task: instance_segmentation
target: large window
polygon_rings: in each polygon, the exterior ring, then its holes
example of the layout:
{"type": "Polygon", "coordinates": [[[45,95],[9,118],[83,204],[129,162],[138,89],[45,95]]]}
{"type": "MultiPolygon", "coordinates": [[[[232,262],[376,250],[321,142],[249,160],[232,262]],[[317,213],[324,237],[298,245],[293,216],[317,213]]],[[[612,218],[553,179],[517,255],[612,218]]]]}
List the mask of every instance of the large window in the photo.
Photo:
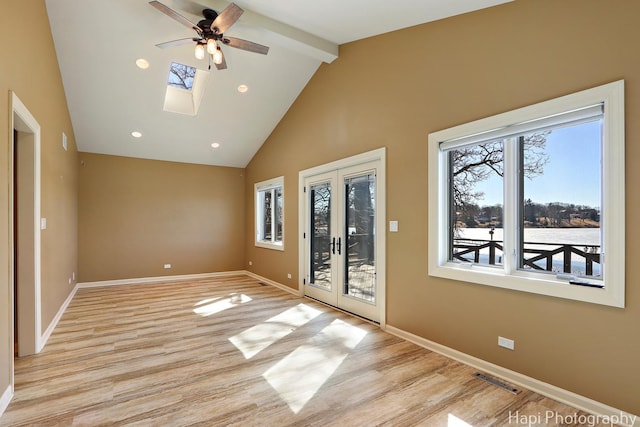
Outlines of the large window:
{"type": "Polygon", "coordinates": [[[279,177],[271,180],[265,181],[255,184],[256,228],[256,238],[255,245],[268,248],[284,250],[284,188],[283,177],[279,177]]]}
{"type": "Polygon", "coordinates": [[[429,232],[429,275],[621,307],[624,306],[624,85],[620,81],[438,132],[429,135],[429,181],[430,203],[429,232]]]}

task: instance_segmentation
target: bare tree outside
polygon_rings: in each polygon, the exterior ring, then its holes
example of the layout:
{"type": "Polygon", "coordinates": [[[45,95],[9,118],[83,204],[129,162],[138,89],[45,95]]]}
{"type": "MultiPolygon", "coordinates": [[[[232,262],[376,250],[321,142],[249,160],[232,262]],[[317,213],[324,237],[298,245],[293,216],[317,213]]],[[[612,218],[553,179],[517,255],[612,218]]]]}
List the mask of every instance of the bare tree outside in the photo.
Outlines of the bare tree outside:
{"type": "Polygon", "coordinates": [[[168,79],[168,84],[172,86],[188,90],[191,90],[192,88],[196,72],[196,68],[188,66],[183,64],[172,62],[170,66],[169,78],[168,79]]]}
{"type": "MultiPolygon", "coordinates": [[[[488,179],[493,175],[504,177],[504,146],[502,141],[495,141],[452,150],[450,154],[452,171],[452,184],[451,188],[456,216],[455,228],[458,228],[458,221],[462,220],[465,224],[469,225],[473,217],[479,213],[479,203],[484,197],[484,193],[476,189],[477,184],[488,179]]],[[[531,179],[543,174],[545,165],[549,162],[549,157],[545,150],[547,137],[551,131],[547,131],[530,134],[522,137],[524,164],[524,177],[531,179]]]]}

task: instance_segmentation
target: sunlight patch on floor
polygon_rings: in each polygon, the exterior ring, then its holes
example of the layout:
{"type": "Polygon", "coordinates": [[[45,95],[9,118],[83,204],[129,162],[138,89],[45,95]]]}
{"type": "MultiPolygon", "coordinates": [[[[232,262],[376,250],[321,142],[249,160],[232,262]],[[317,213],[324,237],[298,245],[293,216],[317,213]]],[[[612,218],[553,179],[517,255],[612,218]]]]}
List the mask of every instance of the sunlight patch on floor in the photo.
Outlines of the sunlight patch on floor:
{"type": "Polygon", "coordinates": [[[263,376],[287,404],[294,413],[298,413],[335,371],[349,354],[367,334],[365,330],[348,324],[342,320],[337,319],[308,341],[310,342],[299,347],[264,373],[263,376]]]}
{"type": "Polygon", "coordinates": [[[448,422],[447,427],[473,427],[473,426],[458,418],[451,414],[448,414],[448,422]]]}
{"type": "Polygon", "coordinates": [[[199,315],[206,317],[247,302],[252,301],[250,297],[244,294],[232,293],[228,297],[207,299],[195,304],[197,307],[193,309],[193,312],[199,315]]]}
{"type": "Polygon", "coordinates": [[[260,324],[254,326],[230,338],[229,341],[237,347],[243,354],[245,359],[249,359],[272,344],[288,335],[296,329],[302,326],[322,313],[322,311],[301,303],[271,318],[260,324]]]}

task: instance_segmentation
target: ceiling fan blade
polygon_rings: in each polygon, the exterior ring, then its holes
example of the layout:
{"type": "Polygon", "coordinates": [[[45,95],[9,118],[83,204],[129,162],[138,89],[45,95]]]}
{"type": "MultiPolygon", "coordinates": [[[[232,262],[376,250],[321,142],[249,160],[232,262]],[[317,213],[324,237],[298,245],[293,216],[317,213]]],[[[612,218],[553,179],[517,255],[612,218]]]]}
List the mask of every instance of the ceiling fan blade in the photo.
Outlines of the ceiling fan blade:
{"type": "Polygon", "coordinates": [[[215,67],[219,70],[222,70],[227,69],[227,66],[225,58],[223,53],[221,49],[220,51],[222,55],[222,59],[220,64],[215,64],[214,62],[215,67]]]}
{"type": "Polygon", "coordinates": [[[260,44],[245,40],[233,37],[226,37],[226,36],[221,39],[221,42],[225,45],[244,50],[252,52],[266,55],[269,51],[269,47],[260,44]]]}
{"type": "Polygon", "coordinates": [[[226,30],[234,24],[245,11],[233,3],[230,3],[218,16],[211,24],[211,29],[214,33],[219,34],[226,32],[226,30]]]}
{"type": "Polygon", "coordinates": [[[158,10],[171,18],[187,27],[192,29],[196,31],[200,35],[202,35],[202,31],[199,27],[177,12],[163,4],[158,1],[149,1],[149,4],[154,7],[158,10]]]}
{"type": "Polygon", "coordinates": [[[183,45],[187,44],[191,44],[198,41],[198,39],[192,38],[182,38],[184,39],[179,39],[156,44],[156,46],[162,49],[174,47],[183,45]]]}

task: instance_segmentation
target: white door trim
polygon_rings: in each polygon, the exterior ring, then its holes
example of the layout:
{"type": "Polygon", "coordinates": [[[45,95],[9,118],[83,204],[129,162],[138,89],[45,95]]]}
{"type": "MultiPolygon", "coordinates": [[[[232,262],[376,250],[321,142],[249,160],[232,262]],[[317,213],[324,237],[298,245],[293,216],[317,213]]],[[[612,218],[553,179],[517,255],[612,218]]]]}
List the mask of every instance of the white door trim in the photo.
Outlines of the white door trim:
{"type": "Polygon", "coordinates": [[[377,279],[379,283],[379,293],[378,298],[380,327],[384,328],[386,324],[386,147],[377,149],[307,169],[299,172],[298,210],[299,214],[298,222],[299,226],[298,248],[299,272],[298,295],[304,296],[304,283],[306,267],[305,250],[305,240],[303,236],[305,232],[305,213],[306,195],[304,191],[305,178],[334,170],[376,161],[379,161],[379,170],[377,170],[376,186],[379,190],[377,196],[378,215],[380,219],[380,223],[385,225],[379,234],[379,247],[377,263],[377,279]]]}

